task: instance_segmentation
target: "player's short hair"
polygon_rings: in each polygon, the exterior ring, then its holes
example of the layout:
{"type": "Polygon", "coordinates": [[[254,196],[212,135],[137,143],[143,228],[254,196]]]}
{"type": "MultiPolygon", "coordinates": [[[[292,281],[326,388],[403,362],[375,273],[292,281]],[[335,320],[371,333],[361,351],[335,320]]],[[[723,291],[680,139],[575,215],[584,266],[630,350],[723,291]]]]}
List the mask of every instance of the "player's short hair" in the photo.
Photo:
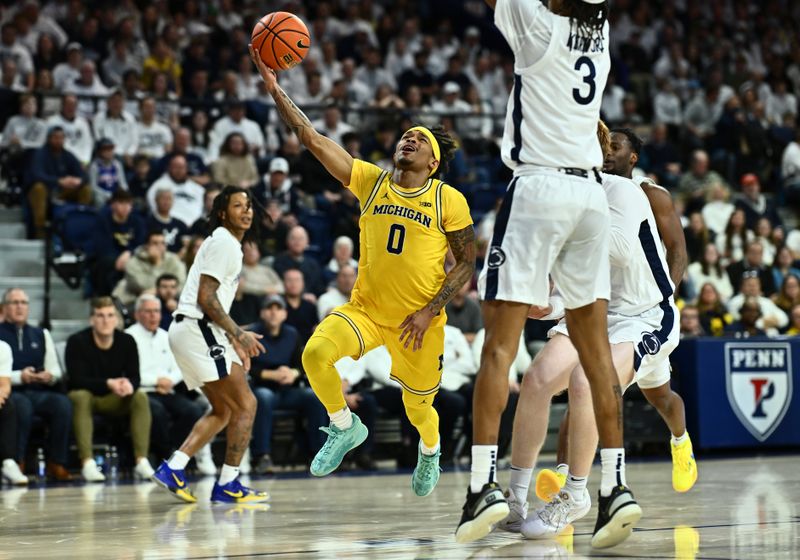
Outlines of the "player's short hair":
{"type": "Polygon", "coordinates": [[[643,141],[632,129],[628,128],[613,128],[610,132],[624,135],[627,139],[632,148],[632,152],[638,156],[639,155],[643,145],[643,141]]]}

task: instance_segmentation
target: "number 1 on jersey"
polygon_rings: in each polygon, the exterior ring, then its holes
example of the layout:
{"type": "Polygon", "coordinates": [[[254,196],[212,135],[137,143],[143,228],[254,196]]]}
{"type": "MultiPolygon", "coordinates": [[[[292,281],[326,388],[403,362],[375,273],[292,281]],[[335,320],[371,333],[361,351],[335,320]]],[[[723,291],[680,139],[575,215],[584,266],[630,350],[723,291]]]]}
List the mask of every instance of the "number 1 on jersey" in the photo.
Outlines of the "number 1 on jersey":
{"type": "Polygon", "coordinates": [[[387,252],[394,254],[402,254],[405,236],[405,226],[398,224],[393,224],[389,230],[387,245],[387,252]]]}

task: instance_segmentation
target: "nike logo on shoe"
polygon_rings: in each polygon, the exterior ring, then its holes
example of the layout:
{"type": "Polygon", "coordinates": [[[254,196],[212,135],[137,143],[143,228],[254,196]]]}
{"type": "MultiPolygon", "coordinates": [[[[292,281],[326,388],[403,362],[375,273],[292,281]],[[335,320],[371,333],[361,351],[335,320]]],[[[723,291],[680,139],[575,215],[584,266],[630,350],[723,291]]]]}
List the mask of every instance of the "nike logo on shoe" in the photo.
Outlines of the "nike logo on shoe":
{"type": "Polygon", "coordinates": [[[242,498],[244,494],[243,495],[243,491],[240,490],[236,492],[232,492],[230,491],[224,490],[224,493],[234,498],[242,498]]]}
{"type": "Polygon", "coordinates": [[[181,480],[173,473],[172,474],[173,480],[174,480],[176,484],[179,488],[183,488],[185,486],[185,482],[181,480]]]}

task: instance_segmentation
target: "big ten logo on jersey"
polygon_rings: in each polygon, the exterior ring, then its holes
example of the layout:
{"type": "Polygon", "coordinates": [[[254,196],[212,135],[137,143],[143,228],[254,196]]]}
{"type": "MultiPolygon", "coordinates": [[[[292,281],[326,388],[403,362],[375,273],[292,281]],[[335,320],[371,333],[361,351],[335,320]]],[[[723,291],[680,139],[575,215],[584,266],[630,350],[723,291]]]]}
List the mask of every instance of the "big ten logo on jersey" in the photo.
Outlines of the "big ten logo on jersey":
{"type": "Polygon", "coordinates": [[[591,53],[604,52],[604,38],[600,35],[595,35],[589,36],[572,32],[569,36],[566,46],[568,50],[586,53],[591,53]]]}
{"type": "Polygon", "coordinates": [[[725,344],[726,387],[729,402],[734,412],[747,430],[759,441],[765,441],[779,426],[787,411],[792,397],[792,378],[791,351],[789,343],[743,342],[725,344]]]}

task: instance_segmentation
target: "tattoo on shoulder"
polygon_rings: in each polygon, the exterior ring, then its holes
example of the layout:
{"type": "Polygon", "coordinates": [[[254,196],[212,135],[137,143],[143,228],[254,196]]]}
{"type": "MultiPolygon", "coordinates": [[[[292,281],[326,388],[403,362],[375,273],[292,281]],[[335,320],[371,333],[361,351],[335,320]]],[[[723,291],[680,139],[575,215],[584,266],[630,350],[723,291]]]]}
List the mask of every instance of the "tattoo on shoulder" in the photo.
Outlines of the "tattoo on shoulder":
{"type": "Polygon", "coordinates": [[[449,245],[457,261],[460,261],[467,257],[470,252],[472,253],[472,258],[474,261],[475,245],[475,238],[473,226],[470,225],[463,229],[446,233],[446,237],[449,245]]]}

